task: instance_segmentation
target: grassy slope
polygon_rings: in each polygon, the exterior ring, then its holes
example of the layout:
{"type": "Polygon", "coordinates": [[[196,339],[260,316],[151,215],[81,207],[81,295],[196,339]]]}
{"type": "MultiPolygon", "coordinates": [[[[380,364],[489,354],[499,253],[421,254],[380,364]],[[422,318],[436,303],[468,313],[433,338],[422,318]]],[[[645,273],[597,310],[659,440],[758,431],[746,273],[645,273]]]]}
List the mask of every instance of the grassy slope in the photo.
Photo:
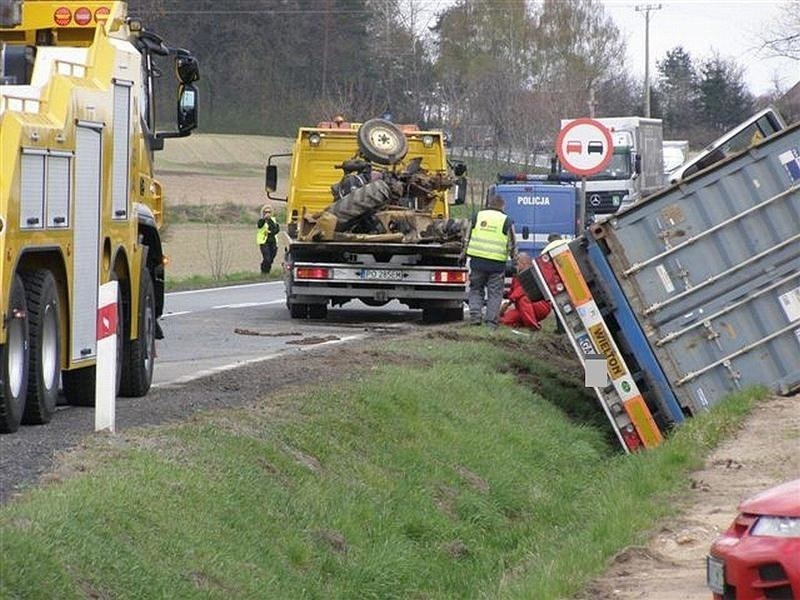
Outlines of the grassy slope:
{"type": "MultiPolygon", "coordinates": [[[[113,441],[95,437],[88,450],[72,459],[74,469],[87,471],[61,484],[34,490],[21,500],[0,509],[0,596],[79,598],[94,594],[119,598],[161,597],[386,598],[506,597],[555,598],[573,595],[617,550],[634,541],[674,504],[666,500],[685,486],[685,474],[751,404],[744,395],[686,426],[662,449],[631,457],[620,455],[602,427],[576,423],[566,415],[584,412],[597,416],[574,368],[562,360],[545,367],[528,340],[505,331],[496,338],[463,328],[456,333],[375,347],[376,365],[369,374],[340,387],[320,386],[300,394],[260,400],[252,409],[211,413],[185,424],[117,436],[113,441]]],[[[555,348],[549,332],[537,338],[536,348],[555,348]]]]}

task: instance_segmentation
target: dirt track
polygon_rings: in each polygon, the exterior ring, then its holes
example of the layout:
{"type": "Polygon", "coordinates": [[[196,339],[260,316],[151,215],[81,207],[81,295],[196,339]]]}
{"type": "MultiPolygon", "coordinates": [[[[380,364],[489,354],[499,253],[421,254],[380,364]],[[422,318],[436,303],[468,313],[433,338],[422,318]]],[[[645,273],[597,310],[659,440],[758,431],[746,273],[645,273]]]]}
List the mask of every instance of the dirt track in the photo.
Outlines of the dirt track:
{"type": "Polygon", "coordinates": [[[591,584],[581,600],[607,599],[688,600],[712,597],[705,583],[705,557],[713,541],[732,522],[739,501],[777,483],[800,477],[800,394],[789,398],[773,397],[758,406],[735,437],[722,444],[707,460],[704,467],[692,475],[685,494],[678,500],[684,508],[680,516],[659,526],[645,546],[628,548],[617,556],[606,573],[591,584]]]}

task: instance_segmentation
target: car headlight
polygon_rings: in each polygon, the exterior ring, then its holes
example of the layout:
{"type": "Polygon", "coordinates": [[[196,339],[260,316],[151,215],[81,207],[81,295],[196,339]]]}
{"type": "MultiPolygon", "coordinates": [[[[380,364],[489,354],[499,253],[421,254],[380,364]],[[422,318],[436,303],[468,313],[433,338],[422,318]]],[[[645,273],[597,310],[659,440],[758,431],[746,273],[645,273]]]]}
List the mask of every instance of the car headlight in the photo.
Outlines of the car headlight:
{"type": "Polygon", "coordinates": [[[422,140],[424,147],[429,148],[433,146],[434,140],[433,136],[429,135],[423,135],[422,140]]]}
{"type": "Polygon", "coordinates": [[[777,517],[769,516],[758,517],[758,519],[751,531],[751,535],[771,537],[796,537],[800,538],[800,518],[777,517]]]}

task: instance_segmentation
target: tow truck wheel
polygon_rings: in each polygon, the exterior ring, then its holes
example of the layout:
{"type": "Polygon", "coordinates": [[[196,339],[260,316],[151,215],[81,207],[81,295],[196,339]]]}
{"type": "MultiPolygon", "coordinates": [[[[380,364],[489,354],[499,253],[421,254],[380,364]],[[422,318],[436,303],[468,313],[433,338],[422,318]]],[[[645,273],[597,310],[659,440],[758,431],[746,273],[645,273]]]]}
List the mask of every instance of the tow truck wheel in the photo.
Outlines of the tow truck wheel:
{"type": "Polygon", "coordinates": [[[384,165],[392,165],[403,159],[408,152],[408,145],[405,135],[395,124],[383,119],[375,118],[367,121],[361,125],[357,133],[359,149],[365,158],[372,162],[384,165]]]}
{"type": "Polygon", "coordinates": [[[29,337],[26,299],[24,285],[19,276],[15,275],[12,280],[8,306],[6,330],[6,344],[0,347],[0,432],[9,433],[17,430],[23,416],[27,389],[28,369],[29,337]]]}
{"type": "Polygon", "coordinates": [[[149,389],[152,381],[155,355],[155,343],[156,315],[154,286],[149,272],[144,268],[141,274],[138,321],[138,334],[136,340],[124,339],[123,348],[122,375],[120,389],[120,395],[130,397],[139,397],[145,395],[149,389]]]}
{"type": "Polygon", "coordinates": [[[23,275],[28,313],[28,322],[30,343],[27,399],[23,416],[23,422],[33,424],[41,424],[49,422],[54,414],[58,395],[60,368],[60,344],[59,307],[56,281],[48,269],[38,269],[23,275]]]}

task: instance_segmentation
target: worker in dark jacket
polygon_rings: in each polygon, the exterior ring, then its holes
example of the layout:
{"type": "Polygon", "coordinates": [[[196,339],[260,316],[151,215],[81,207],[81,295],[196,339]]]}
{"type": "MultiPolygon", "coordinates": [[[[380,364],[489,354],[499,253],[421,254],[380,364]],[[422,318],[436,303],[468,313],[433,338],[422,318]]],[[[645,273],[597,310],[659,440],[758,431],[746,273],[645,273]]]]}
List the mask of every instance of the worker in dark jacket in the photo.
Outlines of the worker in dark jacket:
{"type": "Polygon", "coordinates": [[[473,218],[467,245],[466,254],[470,259],[470,284],[468,300],[471,324],[480,324],[483,305],[486,297],[485,324],[491,328],[496,328],[498,324],[498,317],[502,299],[507,257],[516,255],[515,238],[512,220],[503,211],[505,204],[502,197],[496,196],[489,201],[487,208],[477,213],[473,218]]]}
{"type": "Polygon", "coordinates": [[[257,243],[260,249],[262,257],[260,268],[262,274],[268,274],[271,270],[274,259],[277,253],[277,246],[276,235],[280,231],[280,227],[276,220],[272,217],[272,209],[269,205],[265,205],[262,209],[260,218],[257,223],[257,243]]]}
{"type": "Polygon", "coordinates": [[[501,306],[500,315],[500,324],[516,328],[523,328],[540,329],[540,322],[552,311],[548,300],[531,300],[528,296],[521,283],[517,274],[532,267],[532,258],[526,253],[522,252],[517,255],[516,263],[517,275],[513,278],[506,302],[501,306]]]}

